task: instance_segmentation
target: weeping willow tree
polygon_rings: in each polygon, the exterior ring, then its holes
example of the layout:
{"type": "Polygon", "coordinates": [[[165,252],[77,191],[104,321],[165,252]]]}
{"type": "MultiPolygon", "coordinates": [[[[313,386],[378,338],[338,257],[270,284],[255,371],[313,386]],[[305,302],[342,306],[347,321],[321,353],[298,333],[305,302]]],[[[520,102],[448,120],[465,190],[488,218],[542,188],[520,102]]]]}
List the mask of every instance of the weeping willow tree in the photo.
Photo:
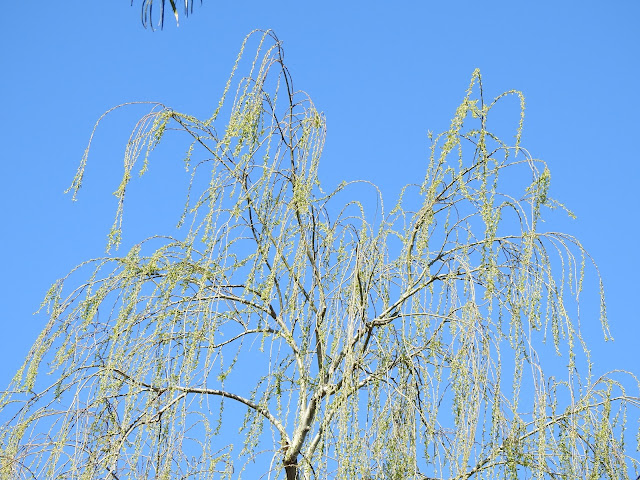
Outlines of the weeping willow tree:
{"type": "MultiPolygon", "coordinates": [[[[600,278],[578,240],[566,234],[540,231],[542,213],[558,206],[549,196],[550,171],[519,144],[525,103],[519,91],[506,92],[490,102],[484,99],[480,73],[476,71],[447,131],[433,136],[423,181],[405,186],[396,204],[387,210],[379,190],[368,183],[343,182],[334,191],[321,190],[318,168],[325,138],[325,119],[305,93],[295,90],[277,38],[271,32],[251,34],[243,45],[217,110],[204,121],[155,103],[136,126],[125,151],[123,179],[115,194],[120,201],[105,257],[85,262],[52,287],[45,302],[49,320],[1,402],[1,479],[211,479],[216,478],[357,479],[471,479],[480,478],[627,479],[638,466],[629,443],[628,408],[638,406],[638,398],[625,390],[626,378],[614,373],[595,379],[590,356],[573,313],[586,274],[600,278]],[[125,195],[134,172],[146,170],[153,149],[172,135],[182,135],[191,185],[176,235],[151,237],[118,257],[125,195]],[[512,96],[521,107],[513,144],[503,142],[488,126],[495,106],[512,96]],[[569,368],[544,375],[543,360],[551,351],[569,368]],[[376,202],[359,201],[364,184],[375,196],[376,202]],[[256,55],[244,59],[249,42],[257,42],[256,55]]],[[[88,148],[71,188],[75,195],[82,184],[88,148]]],[[[609,336],[603,303],[601,319],[605,336],[609,336]]]]}

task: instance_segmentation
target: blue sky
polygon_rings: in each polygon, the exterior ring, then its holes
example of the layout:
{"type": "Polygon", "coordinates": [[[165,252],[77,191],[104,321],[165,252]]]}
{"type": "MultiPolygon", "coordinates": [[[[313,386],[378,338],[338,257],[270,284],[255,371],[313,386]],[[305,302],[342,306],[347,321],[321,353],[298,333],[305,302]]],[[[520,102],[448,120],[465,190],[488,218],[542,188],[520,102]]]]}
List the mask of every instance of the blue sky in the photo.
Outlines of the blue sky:
{"type": "MultiPolygon", "coordinates": [[[[152,100],[203,117],[213,112],[243,37],[255,28],[272,28],[284,43],[287,62],[297,89],[305,90],[327,117],[328,138],[320,176],[327,186],[345,179],[368,179],[378,184],[391,199],[403,184],[421,180],[428,156],[427,132],[444,130],[463,96],[474,68],[482,70],[485,91],[490,98],[508,89],[522,89],[527,99],[523,144],[536,157],[546,160],[552,172],[551,194],[577,214],[577,221],[554,215],[547,228],[575,234],[597,261],[605,284],[614,343],[604,343],[597,319],[597,303],[586,297],[580,316],[599,371],[621,368],[640,372],[637,343],[640,336],[640,315],[636,304],[640,289],[640,254],[637,248],[640,168],[638,149],[640,99],[636,87],[640,73],[640,5],[636,2],[434,2],[316,2],[229,2],[206,0],[178,28],[169,20],[164,31],[145,30],[140,23],[139,2],[73,2],[8,2],[0,20],[2,113],[0,117],[2,229],[0,248],[4,255],[0,278],[0,384],[8,383],[46,319],[33,315],[50,284],[83,260],[102,255],[117,203],[113,196],[122,170],[122,153],[133,123],[144,110],[116,113],[98,131],[85,183],[76,203],[62,193],[70,184],[96,119],[110,107],[127,101],[152,100]]],[[[141,206],[125,217],[124,242],[130,244],[175,225],[182,204],[173,205],[167,192],[186,185],[178,159],[175,164],[153,168],[147,180],[132,185],[141,206]]]]}

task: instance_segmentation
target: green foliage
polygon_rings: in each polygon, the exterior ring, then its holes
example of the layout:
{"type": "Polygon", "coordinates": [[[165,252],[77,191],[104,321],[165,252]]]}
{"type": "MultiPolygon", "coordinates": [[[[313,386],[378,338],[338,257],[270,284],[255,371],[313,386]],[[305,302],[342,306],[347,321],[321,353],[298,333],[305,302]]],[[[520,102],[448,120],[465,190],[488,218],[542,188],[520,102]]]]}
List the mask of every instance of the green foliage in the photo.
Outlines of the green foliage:
{"type": "MultiPolygon", "coordinates": [[[[572,314],[590,258],[575,237],[539,229],[544,211],[559,206],[549,197],[550,171],[520,145],[524,108],[523,95],[513,90],[486,102],[479,70],[473,73],[471,83],[446,132],[433,136],[426,175],[420,185],[407,185],[389,212],[376,186],[377,209],[355,197],[357,182],[345,182],[332,192],[322,191],[317,171],[325,138],[325,119],[304,92],[295,91],[276,36],[269,32],[247,37],[215,113],[204,121],[157,104],[137,123],[125,153],[123,179],[115,193],[119,201],[108,249],[120,246],[124,199],[136,168],[145,173],[152,151],[175,129],[190,138],[185,163],[192,179],[178,235],[150,237],[120,257],[114,253],[85,263],[54,285],[45,300],[50,319],[0,405],[2,414],[0,478],[239,478],[257,458],[273,478],[308,479],[624,478],[635,461],[627,457],[626,411],[639,400],[626,392],[627,377],[615,374],[592,379],[588,350],[572,314]],[[495,105],[515,96],[521,111],[512,146],[487,128],[495,105]],[[543,373],[547,337],[568,365],[566,372],[543,373]],[[239,427],[244,444],[235,450],[229,433],[239,427]],[[243,54],[249,42],[257,42],[256,55],[246,63],[243,54]],[[231,406],[241,406],[246,413],[243,421],[228,413],[231,406]],[[45,363],[54,382],[46,386],[45,363]]],[[[88,148],[71,188],[75,199],[87,164],[88,148]]]]}

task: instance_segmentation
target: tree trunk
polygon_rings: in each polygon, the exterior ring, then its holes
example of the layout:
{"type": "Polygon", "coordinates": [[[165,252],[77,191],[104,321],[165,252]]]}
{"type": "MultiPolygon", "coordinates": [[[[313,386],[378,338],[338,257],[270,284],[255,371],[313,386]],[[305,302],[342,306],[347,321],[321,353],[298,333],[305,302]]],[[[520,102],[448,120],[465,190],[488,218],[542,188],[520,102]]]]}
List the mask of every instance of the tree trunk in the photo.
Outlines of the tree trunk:
{"type": "Polygon", "coordinates": [[[297,462],[297,457],[288,462],[285,462],[285,466],[286,478],[288,480],[296,480],[297,478],[298,465],[297,462]]]}

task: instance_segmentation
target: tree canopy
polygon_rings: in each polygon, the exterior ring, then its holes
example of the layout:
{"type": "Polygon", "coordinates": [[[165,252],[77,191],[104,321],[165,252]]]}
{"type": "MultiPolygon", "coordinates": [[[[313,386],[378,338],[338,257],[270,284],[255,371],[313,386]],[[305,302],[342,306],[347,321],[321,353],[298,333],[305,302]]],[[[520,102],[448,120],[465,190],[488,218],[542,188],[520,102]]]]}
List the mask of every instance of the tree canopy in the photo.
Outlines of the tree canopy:
{"type": "MultiPolygon", "coordinates": [[[[594,378],[590,354],[575,317],[583,281],[600,281],[596,266],[575,237],[540,228],[546,210],[564,207],[549,196],[550,170],[521,145],[525,98],[516,90],[486,100],[480,72],[476,70],[446,132],[432,136],[424,178],[407,185],[389,209],[379,188],[367,182],[344,182],[331,191],[322,189],[318,172],[325,136],[325,119],[306,93],[295,89],[276,35],[259,31],[246,38],[214,115],[202,120],[155,103],[136,125],[125,150],[123,179],[115,193],[119,202],[108,244],[110,252],[120,246],[125,197],[136,169],[144,174],[156,148],[171,135],[186,140],[184,161],[192,181],[176,236],[158,235],[142,241],[123,255],[113,253],[81,264],[52,286],[43,306],[50,318],[0,404],[1,478],[145,479],[158,478],[240,478],[258,467],[263,478],[324,479],[628,478],[640,466],[632,456],[626,413],[639,405],[637,379],[625,371],[594,378]],[[520,111],[509,142],[494,132],[494,106],[515,98],[520,111]],[[549,351],[563,358],[567,370],[547,372],[549,351]],[[241,446],[229,439],[240,428],[241,446]],[[255,44],[256,54],[244,55],[255,44]]],[[[89,153],[88,147],[70,190],[76,195],[81,187],[89,153]]],[[[600,315],[604,336],[609,336],[603,296],[600,315]]]]}

